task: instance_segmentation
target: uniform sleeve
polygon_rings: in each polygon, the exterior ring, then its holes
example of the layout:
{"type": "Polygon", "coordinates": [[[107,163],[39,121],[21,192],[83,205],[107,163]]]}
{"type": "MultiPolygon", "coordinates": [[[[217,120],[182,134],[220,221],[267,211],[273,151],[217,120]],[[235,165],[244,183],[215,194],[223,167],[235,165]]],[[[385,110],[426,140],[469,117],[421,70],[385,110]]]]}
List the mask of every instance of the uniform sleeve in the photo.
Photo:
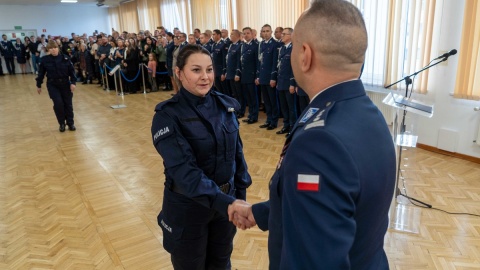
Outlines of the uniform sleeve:
{"type": "Polygon", "coordinates": [[[294,138],[284,159],[283,178],[284,179],[282,205],[282,220],[284,228],[284,239],[281,264],[286,266],[286,269],[293,269],[300,264],[305,269],[314,269],[321,265],[328,266],[329,269],[350,269],[349,253],[354,241],[356,231],[355,212],[355,201],[359,190],[358,169],[344,145],[333,135],[326,130],[313,128],[298,137],[294,138]],[[305,184],[309,185],[312,191],[305,191],[305,184]],[[314,191],[316,182],[318,190],[314,191]]]}
{"type": "Polygon", "coordinates": [[[278,63],[279,49],[281,48],[281,44],[276,42],[274,46],[272,66],[271,80],[277,81],[278,69],[278,63]]]}
{"type": "Polygon", "coordinates": [[[38,74],[36,80],[37,83],[36,84],[37,88],[41,88],[41,86],[43,82],[46,72],[46,71],[45,67],[44,62],[47,56],[44,56],[40,61],[38,70],[38,74]]]}
{"type": "Polygon", "coordinates": [[[270,210],[270,201],[266,201],[266,202],[259,203],[252,205],[252,211],[253,215],[258,227],[263,231],[267,231],[268,229],[268,222],[270,210]]]}
{"type": "Polygon", "coordinates": [[[173,179],[175,192],[182,194],[194,200],[208,208],[214,209],[227,217],[227,208],[236,198],[222,193],[213,180],[209,179],[197,165],[192,149],[189,144],[182,134],[178,125],[168,114],[163,111],[158,111],[154,116],[151,129],[154,146],[163,159],[167,184],[169,179],[173,179]]]}
{"type": "Polygon", "coordinates": [[[246,46],[245,43],[242,43],[240,46],[239,52],[240,56],[238,63],[237,61],[237,66],[235,74],[235,76],[237,76],[241,77],[242,63],[241,59],[243,50],[243,47],[246,46]]]}

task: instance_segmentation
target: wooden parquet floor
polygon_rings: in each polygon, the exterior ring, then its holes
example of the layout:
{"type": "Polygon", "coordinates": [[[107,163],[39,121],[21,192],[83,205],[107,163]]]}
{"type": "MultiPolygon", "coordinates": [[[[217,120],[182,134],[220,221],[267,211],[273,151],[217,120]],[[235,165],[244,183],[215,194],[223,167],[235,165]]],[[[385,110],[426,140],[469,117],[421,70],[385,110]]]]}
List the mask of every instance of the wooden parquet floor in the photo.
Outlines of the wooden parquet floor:
{"type": "MultiPolygon", "coordinates": [[[[78,85],[74,98],[74,106],[77,131],[60,133],[46,88],[40,96],[36,93],[34,75],[0,76],[0,269],[172,269],[169,256],[162,247],[162,233],[156,222],[156,217],[162,206],[164,174],[161,159],[151,143],[150,126],[154,107],[157,103],[170,97],[170,92],[129,95],[118,99],[114,91],[106,92],[96,85],[78,85]],[[110,109],[119,102],[126,105],[124,109],[110,109]]],[[[395,217],[410,219],[418,234],[390,229],[386,237],[385,249],[392,269],[480,269],[480,217],[451,215],[435,210],[418,208],[407,203],[403,214],[397,211],[395,217]]],[[[448,211],[480,214],[480,165],[416,149],[406,152],[405,185],[409,195],[448,211]]],[[[268,199],[268,181],[272,174],[285,137],[252,125],[242,125],[241,130],[246,158],[254,182],[248,193],[248,200],[253,203],[268,199]]],[[[268,269],[267,234],[255,228],[247,231],[239,231],[235,239],[232,259],[233,269],[268,269]]],[[[259,124],[266,118],[262,113],[259,124]]]]}

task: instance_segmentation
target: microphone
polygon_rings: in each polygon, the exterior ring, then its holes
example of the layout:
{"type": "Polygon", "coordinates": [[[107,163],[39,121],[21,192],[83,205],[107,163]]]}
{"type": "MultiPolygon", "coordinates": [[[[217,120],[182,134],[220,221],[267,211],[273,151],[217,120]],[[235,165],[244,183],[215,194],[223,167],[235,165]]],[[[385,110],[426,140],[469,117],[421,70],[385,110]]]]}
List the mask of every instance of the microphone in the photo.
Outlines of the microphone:
{"type": "Polygon", "coordinates": [[[448,59],[449,56],[454,55],[458,52],[457,51],[456,49],[453,49],[449,52],[445,53],[442,55],[434,59],[435,60],[441,59],[443,58],[447,58],[444,60],[448,59]]]}

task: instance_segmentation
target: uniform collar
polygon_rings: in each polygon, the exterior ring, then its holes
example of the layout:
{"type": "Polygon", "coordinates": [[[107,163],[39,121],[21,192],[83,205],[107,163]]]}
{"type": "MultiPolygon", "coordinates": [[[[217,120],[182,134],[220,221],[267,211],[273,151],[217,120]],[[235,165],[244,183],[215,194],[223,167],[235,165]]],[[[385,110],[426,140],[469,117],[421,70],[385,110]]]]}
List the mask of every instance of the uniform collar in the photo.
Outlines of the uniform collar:
{"type": "Polygon", "coordinates": [[[326,106],[326,104],[336,101],[350,99],[356,97],[361,96],[366,94],[362,81],[358,79],[346,81],[331,86],[320,92],[312,98],[311,103],[310,101],[310,106],[322,108],[326,106]]]}
{"type": "Polygon", "coordinates": [[[180,95],[189,103],[195,106],[198,105],[205,103],[206,99],[210,97],[210,93],[209,91],[205,97],[200,97],[193,94],[189,92],[189,91],[182,87],[180,90],[180,95]]]}

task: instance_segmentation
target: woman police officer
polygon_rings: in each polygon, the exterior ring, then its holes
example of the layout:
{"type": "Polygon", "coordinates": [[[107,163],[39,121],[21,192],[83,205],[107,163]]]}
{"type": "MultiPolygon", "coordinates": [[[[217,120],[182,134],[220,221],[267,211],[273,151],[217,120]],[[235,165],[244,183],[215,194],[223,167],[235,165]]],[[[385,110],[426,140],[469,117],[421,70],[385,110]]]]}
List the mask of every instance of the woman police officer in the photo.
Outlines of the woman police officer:
{"type": "Polygon", "coordinates": [[[64,133],[66,123],[70,131],[76,130],[74,123],[74,117],[72,100],[74,91],[76,86],[76,78],[73,66],[68,56],[59,53],[59,49],[58,44],[53,41],[49,41],[46,47],[49,54],[41,58],[36,85],[38,94],[42,93],[41,85],[46,74],[47,78],[47,87],[49,95],[54,104],[53,108],[59,125],[59,131],[64,133]]]}
{"type": "Polygon", "coordinates": [[[240,138],[238,122],[235,113],[240,107],[236,100],[213,90],[214,73],[210,53],[199,45],[186,45],[179,53],[175,71],[182,85],[178,94],[156,106],[151,130],[154,145],[163,159],[166,178],[162,210],[158,216],[158,224],[162,228],[164,248],[171,254],[171,260],[175,269],[231,269],[230,256],[233,249],[232,241],[236,232],[235,226],[228,221],[227,208],[236,199],[246,199],[246,189],[251,183],[243,153],[243,146],[240,138]]]}

